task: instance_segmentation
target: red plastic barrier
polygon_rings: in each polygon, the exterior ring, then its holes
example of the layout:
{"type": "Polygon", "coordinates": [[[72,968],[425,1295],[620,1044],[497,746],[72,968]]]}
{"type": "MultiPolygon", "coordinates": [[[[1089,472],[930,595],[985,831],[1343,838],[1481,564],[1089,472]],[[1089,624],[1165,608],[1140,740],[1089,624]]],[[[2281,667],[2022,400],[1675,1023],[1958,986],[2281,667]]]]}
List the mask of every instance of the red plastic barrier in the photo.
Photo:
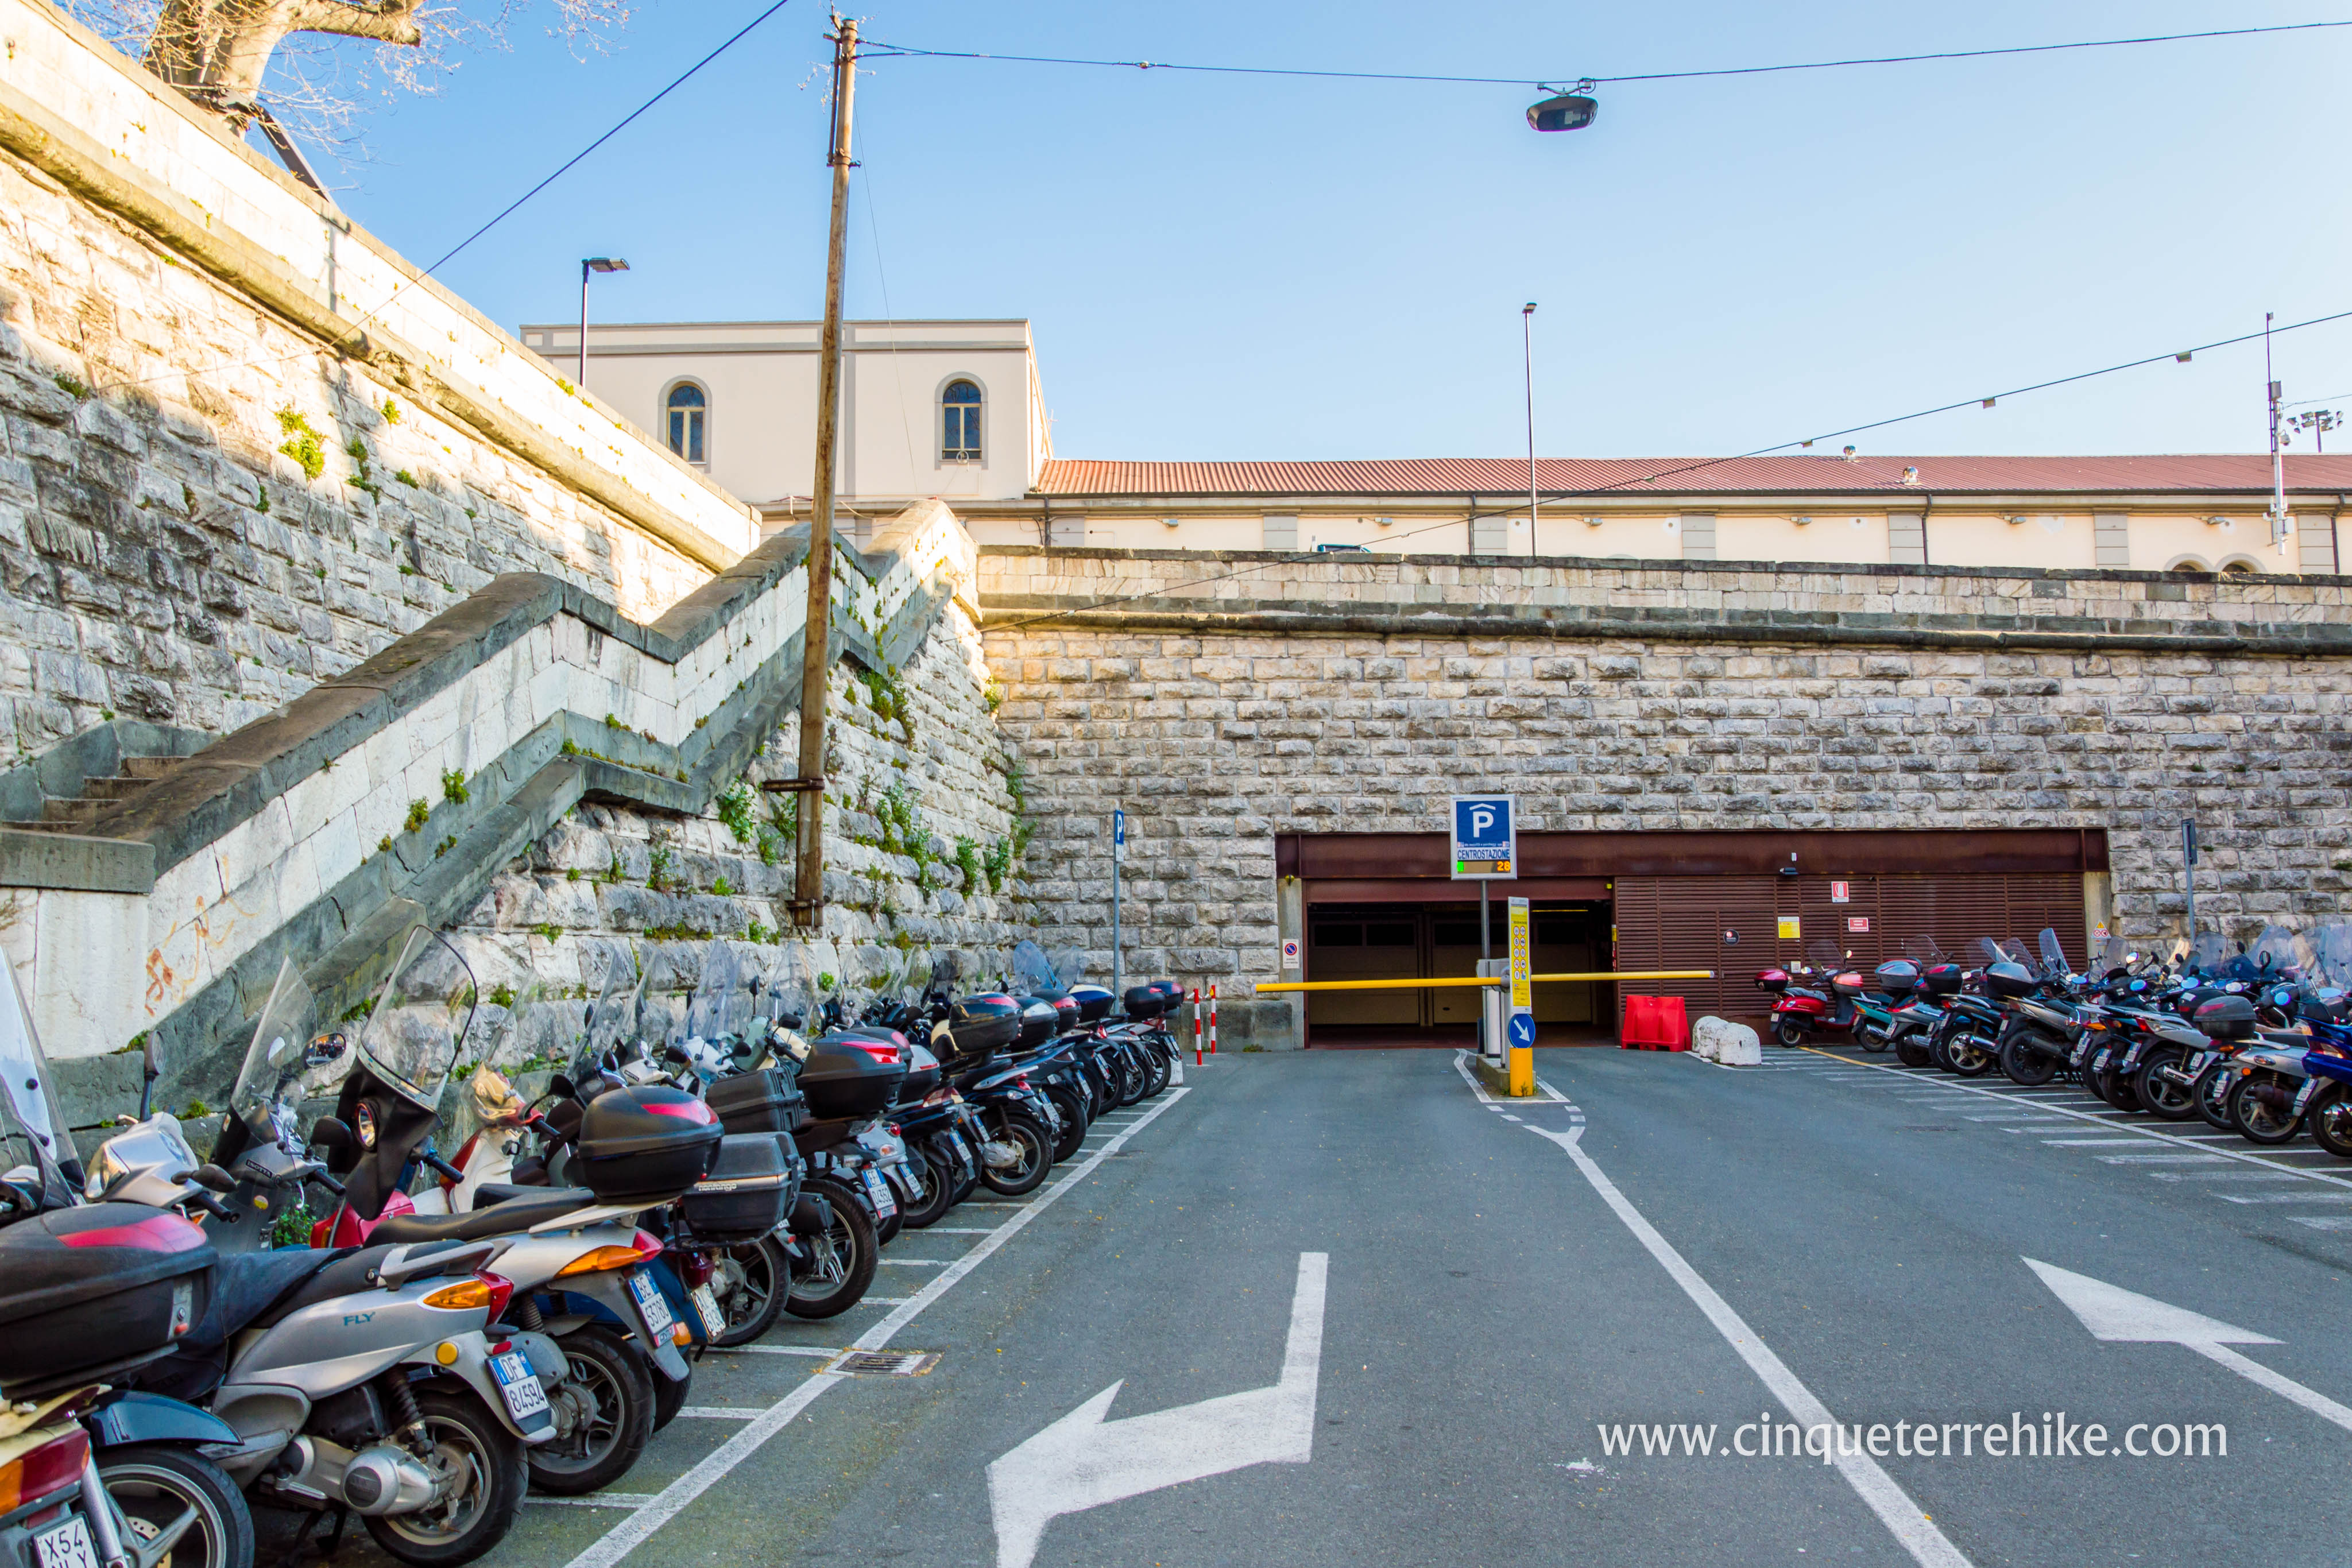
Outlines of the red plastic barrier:
{"type": "Polygon", "coordinates": [[[1630,995],[1624,997],[1621,1044],[1625,1049],[1683,1051],[1689,1049],[1690,1036],[1684,998],[1677,997],[1651,997],[1630,995]]]}

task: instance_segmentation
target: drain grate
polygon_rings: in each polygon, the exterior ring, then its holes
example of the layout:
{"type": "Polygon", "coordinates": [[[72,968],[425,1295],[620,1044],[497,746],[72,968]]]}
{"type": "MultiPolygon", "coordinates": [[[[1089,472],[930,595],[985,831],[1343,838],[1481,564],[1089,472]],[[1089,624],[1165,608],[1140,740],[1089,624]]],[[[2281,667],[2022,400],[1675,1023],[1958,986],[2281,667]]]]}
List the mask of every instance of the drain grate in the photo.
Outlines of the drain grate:
{"type": "Polygon", "coordinates": [[[927,1375],[940,1360],[940,1353],[852,1351],[842,1354],[824,1369],[829,1372],[846,1375],[908,1377],[927,1375]]]}

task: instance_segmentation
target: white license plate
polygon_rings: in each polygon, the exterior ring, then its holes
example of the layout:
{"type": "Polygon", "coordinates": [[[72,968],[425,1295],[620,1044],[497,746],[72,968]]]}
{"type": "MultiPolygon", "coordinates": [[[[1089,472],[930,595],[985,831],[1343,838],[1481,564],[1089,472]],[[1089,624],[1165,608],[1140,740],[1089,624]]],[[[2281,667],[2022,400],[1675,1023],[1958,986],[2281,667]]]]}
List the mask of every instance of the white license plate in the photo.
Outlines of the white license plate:
{"type": "Polygon", "coordinates": [[[878,1172],[869,1166],[861,1171],[866,1191],[874,1206],[877,1218],[887,1218],[898,1213],[895,1199],[887,1184],[878,1172]]]}
{"type": "Polygon", "coordinates": [[[490,1365],[509,1412],[519,1422],[530,1416],[546,1411],[549,1406],[542,1388],[527,1357],[519,1353],[511,1352],[490,1358],[490,1365]]]}
{"type": "Polygon", "coordinates": [[[2104,1069],[2111,1053],[2110,1048],[2102,1048],[2094,1058],[2092,1064],[2093,1071],[2098,1071],[2104,1069]]]}
{"type": "Polygon", "coordinates": [[[649,1335],[657,1342],[666,1337],[674,1321],[667,1303],[657,1285],[647,1273],[638,1270],[629,1275],[629,1287],[646,1320],[649,1335]]]}
{"type": "Polygon", "coordinates": [[[2190,1059],[2187,1071],[2193,1075],[2201,1071],[2210,1060],[2212,1052],[2200,1051],[2194,1054],[2190,1059]]]}
{"type": "Polygon", "coordinates": [[[86,1520],[77,1515],[60,1525],[35,1536],[34,1542],[39,1568],[100,1568],[86,1520]]]}
{"type": "Polygon", "coordinates": [[[713,1291],[708,1284],[693,1288],[690,1297],[709,1335],[714,1338],[726,1331],[726,1320],[717,1302],[713,1291]]]}

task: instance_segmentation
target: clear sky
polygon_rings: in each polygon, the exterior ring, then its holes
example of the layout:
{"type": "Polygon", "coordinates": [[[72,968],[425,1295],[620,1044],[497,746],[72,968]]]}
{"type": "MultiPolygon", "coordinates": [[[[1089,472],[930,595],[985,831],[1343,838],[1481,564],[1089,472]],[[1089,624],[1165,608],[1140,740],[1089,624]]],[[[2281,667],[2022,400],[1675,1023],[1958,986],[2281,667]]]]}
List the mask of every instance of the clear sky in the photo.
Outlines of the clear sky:
{"type": "MultiPolygon", "coordinates": [[[[1536,299],[1538,443],[1547,455],[1656,455],[1741,451],[2109,363],[2352,308],[2341,98],[2352,53],[2352,30],[2030,57],[1603,88],[1593,128],[1542,137],[1524,127],[1532,89],[1307,81],[908,58],[875,60],[859,82],[848,310],[856,317],[1026,317],[1033,321],[1058,456],[1143,459],[1509,455],[1524,450],[1519,306],[1536,299]]],[[[1103,4],[885,1],[862,16],[869,39],[949,49],[1509,76],[1537,80],[2328,18],[2274,0],[1994,1],[1961,6],[1684,5],[1103,4]]],[[[603,319],[809,319],[821,308],[825,219],[824,11],[799,0],[443,272],[448,285],[506,326],[574,315],[579,256],[625,255],[635,270],[596,285],[603,319]]],[[[472,56],[438,97],[383,105],[367,117],[373,158],[341,175],[356,219],[426,263],[761,10],[767,0],[652,0],[607,53],[576,60],[524,15],[509,52],[472,56]]],[[[2259,343],[1854,438],[1869,453],[2251,451],[2265,444],[2259,343]]],[[[2352,320],[2283,337],[2276,356],[2290,402],[2352,392],[2352,320]]]]}

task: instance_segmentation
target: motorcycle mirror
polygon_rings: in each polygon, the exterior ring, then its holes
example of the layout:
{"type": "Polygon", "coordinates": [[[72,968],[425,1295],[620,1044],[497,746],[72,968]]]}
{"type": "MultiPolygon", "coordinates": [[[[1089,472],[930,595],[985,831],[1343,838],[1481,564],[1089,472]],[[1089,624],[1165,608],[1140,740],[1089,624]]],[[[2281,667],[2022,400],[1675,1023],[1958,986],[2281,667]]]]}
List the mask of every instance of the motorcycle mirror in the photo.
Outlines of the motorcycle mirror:
{"type": "Polygon", "coordinates": [[[217,1165],[207,1163],[188,1173],[187,1179],[215,1193],[227,1194],[234,1192],[236,1186],[236,1179],[217,1165]]]}
{"type": "Polygon", "coordinates": [[[561,1099],[568,1100],[576,1097],[576,1090],[572,1079],[561,1072],[556,1072],[550,1078],[550,1092],[561,1099]]]}
{"type": "Polygon", "coordinates": [[[335,1149],[350,1148],[354,1141],[354,1136],[349,1125],[337,1117],[320,1117],[312,1127],[309,1141],[313,1147],[335,1149]]]}
{"type": "Polygon", "coordinates": [[[328,1065],[341,1059],[348,1050],[348,1041],[339,1030],[317,1036],[310,1042],[303,1054],[303,1063],[306,1069],[328,1065]]]}

